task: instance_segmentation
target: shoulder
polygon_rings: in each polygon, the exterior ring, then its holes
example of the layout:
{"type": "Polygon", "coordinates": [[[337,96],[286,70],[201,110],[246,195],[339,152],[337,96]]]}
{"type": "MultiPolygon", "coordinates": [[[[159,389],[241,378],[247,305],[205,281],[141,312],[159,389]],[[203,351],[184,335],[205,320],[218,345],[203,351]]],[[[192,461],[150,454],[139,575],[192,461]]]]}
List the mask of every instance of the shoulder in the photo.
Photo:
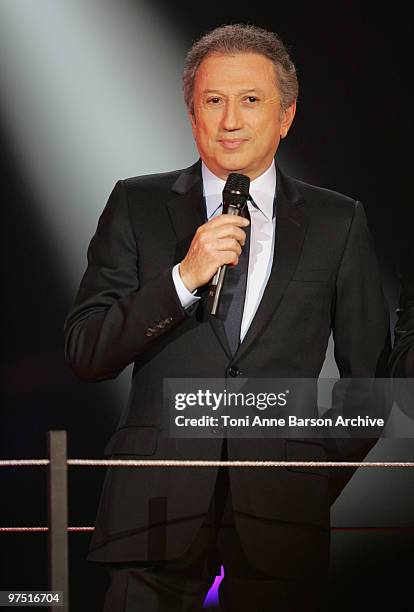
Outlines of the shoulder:
{"type": "Polygon", "coordinates": [[[163,198],[166,194],[172,191],[180,190],[179,186],[182,182],[187,183],[192,181],[201,179],[201,168],[200,159],[196,163],[186,168],[179,169],[161,173],[144,175],[126,178],[121,181],[123,187],[129,196],[140,198],[142,195],[156,199],[159,197],[163,198]]]}
{"type": "Polygon", "coordinates": [[[133,217],[138,216],[157,215],[164,205],[174,194],[174,186],[182,176],[192,171],[195,172],[197,163],[188,168],[159,173],[137,176],[120,179],[116,182],[109,196],[106,204],[100,218],[101,223],[111,224],[123,219],[131,220],[133,217]]]}
{"type": "Polygon", "coordinates": [[[324,187],[313,185],[297,179],[289,177],[306,203],[312,206],[321,206],[325,208],[331,208],[344,210],[352,213],[355,209],[357,202],[357,200],[342,193],[324,187]]]}
{"type": "Polygon", "coordinates": [[[145,190],[146,191],[154,189],[171,189],[178,178],[187,169],[180,169],[167,172],[130,177],[122,179],[123,187],[130,192],[145,190]]]}
{"type": "Polygon", "coordinates": [[[136,219],[137,223],[143,214],[145,217],[164,214],[166,204],[189,188],[188,187],[201,180],[201,164],[199,159],[196,163],[186,168],[159,173],[135,176],[122,179],[117,182],[111,195],[110,200],[114,193],[118,194],[118,199],[122,199],[125,209],[136,219]]]}
{"type": "Polygon", "coordinates": [[[328,230],[333,228],[343,231],[347,231],[352,223],[355,217],[364,217],[364,211],[361,202],[340,192],[324,187],[314,185],[290,176],[280,172],[278,178],[281,182],[281,187],[290,200],[303,206],[304,210],[311,222],[328,230]]]}

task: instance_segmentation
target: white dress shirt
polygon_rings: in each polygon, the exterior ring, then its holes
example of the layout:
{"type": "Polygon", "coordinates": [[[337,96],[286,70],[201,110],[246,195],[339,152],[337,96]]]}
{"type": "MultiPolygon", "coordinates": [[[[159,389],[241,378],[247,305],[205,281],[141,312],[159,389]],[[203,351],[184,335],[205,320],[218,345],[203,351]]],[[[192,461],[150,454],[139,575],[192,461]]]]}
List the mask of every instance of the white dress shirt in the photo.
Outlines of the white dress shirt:
{"type": "MultiPolygon", "coordinates": [[[[269,168],[261,175],[251,182],[249,191],[254,203],[248,201],[248,207],[251,219],[250,233],[250,245],[246,294],[241,329],[240,339],[242,341],[253,319],[261,300],[269,278],[273,260],[276,220],[274,201],[276,190],[276,169],[273,161],[269,168]]],[[[208,220],[222,213],[222,194],[225,182],[213,174],[203,162],[202,167],[203,190],[208,220]]],[[[187,308],[200,299],[197,295],[188,291],[181,279],[177,264],[172,270],[174,284],[183,307],[187,308]]]]}

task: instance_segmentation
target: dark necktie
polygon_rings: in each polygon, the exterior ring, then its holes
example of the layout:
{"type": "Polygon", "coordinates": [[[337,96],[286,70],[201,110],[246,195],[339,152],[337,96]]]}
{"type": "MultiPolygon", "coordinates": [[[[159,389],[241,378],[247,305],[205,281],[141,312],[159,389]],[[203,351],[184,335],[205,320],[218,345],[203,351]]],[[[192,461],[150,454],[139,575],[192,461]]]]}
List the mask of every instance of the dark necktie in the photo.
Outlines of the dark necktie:
{"type": "MultiPolygon", "coordinates": [[[[250,232],[251,224],[243,230],[246,232],[246,241],[236,266],[228,266],[221,295],[218,314],[223,323],[232,355],[235,354],[240,343],[240,335],[245,299],[247,282],[250,240],[250,232]]],[[[242,215],[250,221],[250,215],[246,202],[242,215]]]]}

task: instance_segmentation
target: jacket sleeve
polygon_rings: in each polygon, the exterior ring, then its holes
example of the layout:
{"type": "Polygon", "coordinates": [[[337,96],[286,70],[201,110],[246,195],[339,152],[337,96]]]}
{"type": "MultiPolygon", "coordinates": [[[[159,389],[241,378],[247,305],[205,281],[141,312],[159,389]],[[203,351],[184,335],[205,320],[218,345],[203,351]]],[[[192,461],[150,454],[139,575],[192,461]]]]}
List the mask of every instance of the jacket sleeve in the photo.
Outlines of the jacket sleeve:
{"type": "Polygon", "coordinates": [[[124,181],[118,181],[100,218],[97,230],[88,248],[88,266],[83,278],[72,310],[66,319],[64,327],[65,341],[65,356],[74,372],[82,379],[88,381],[97,381],[115,377],[129,364],[136,360],[142,353],[168,335],[177,325],[189,316],[181,305],[172,278],[172,267],[167,269],[141,286],[138,276],[138,250],[135,236],[131,223],[124,181]]]}
{"type": "MultiPolygon", "coordinates": [[[[332,310],[332,323],[335,358],[341,378],[334,386],[332,400],[332,409],[335,414],[351,417],[375,412],[375,416],[387,419],[392,404],[389,397],[387,381],[383,381],[386,388],[378,381],[370,385],[370,379],[388,377],[388,361],[390,350],[389,309],[383,293],[381,276],[376,257],[372,238],[368,228],[365,213],[361,203],[356,202],[353,217],[337,275],[335,297],[332,310]]],[[[378,439],[371,433],[367,433],[367,438],[343,438],[330,441],[331,460],[340,461],[362,461],[378,439]]],[[[332,468],[330,474],[331,503],[338,496],[355,471],[355,468],[332,468]]]]}
{"type": "Polygon", "coordinates": [[[387,363],[390,350],[389,309],[383,294],[381,277],[372,238],[368,228],[365,213],[361,202],[356,202],[354,213],[336,280],[336,291],[333,318],[333,331],[335,358],[341,377],[368,378],[389,376],[387,363]]]}

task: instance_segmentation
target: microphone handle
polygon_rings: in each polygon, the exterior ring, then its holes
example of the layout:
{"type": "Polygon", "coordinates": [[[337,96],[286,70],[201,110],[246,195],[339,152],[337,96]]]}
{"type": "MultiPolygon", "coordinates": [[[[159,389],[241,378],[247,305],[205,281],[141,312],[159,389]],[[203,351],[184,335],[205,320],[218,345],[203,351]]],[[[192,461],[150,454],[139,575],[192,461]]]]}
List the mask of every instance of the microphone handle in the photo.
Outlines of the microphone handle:
{"type": "MultiPolygon", "coordinates": [[[[217,315],[221,293],[224,281],[227,268],[227,264],[223,264],[225,265],[219,267],[211,282],[209,293],[209,297],[211,304],[210,315],[217,315]]],[[[228,209],[227,214],[239,216],[241,213],[241,209],[236,206],[229,205],[228,209]]]]}

